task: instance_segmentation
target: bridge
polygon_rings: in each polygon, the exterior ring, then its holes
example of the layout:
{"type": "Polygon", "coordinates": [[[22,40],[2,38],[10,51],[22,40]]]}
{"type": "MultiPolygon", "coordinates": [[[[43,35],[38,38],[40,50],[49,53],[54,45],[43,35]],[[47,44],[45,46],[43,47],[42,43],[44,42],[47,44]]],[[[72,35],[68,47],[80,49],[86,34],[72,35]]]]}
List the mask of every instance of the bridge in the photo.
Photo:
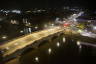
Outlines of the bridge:
{"type": "Polygon", "coordinates": [[[58,26],[54,27],[40,31],[36,32],[23,36],[20,37],[6,43],[0,46],[0,51],[4,54],[2,56],[5,58],[9,57],[8,58],[11,56],[9,55],[14,56],[13,54],[18,55],[16,52],[19,51],[18,53],[19,53],[25,48],[31,45],[33,47],[37,47],[40,43],[39,42],[44,39],[46,39],[46,37],[47,37],[51,38],[48,36],[53,36],[55,34],[59,34],[63,32],[64,30],[64,29],[58,26]],[[40,41],[37,43],[35,42],[40,41]]]}
{"type": "MultiPolygon", "coordinates": [[[[6,43],[0,46],[0,51],[1,51],[3,58],[5,58],[7,60],[19,56],[20,54],[23,53],[24,50],[28,49],[30,46],[31,48],[37,48],[42,43],[42,41],[44,41],[44,40],[51,40],[53,36],[54,37],[54,36],[59,36],[60,34],[65,34],[65,30],[67,29],[63,27],[63,28],[61,26],[56,26],[48,29],[45,29],[37,32],[32,33],[25,35],[5,43],[6,43]]],[[[68,36],[68,35],[65,35],[66,38],[69,40],[72,39],[77,41],[83,41],[80,43],[86,45],[86,43],[91,43],[87,45],[94,45],[95,47],[96,43],[95,43],[96,42],[96,39],[95,38],[85,37],[79,34],[76,34],[75,35],[73,33],[71,35],[68,36]],[[83,43],[82,42],[85,42],[85,44],[83,43]],[[70,38],[67,38],[67,36],[70,38]]]]}

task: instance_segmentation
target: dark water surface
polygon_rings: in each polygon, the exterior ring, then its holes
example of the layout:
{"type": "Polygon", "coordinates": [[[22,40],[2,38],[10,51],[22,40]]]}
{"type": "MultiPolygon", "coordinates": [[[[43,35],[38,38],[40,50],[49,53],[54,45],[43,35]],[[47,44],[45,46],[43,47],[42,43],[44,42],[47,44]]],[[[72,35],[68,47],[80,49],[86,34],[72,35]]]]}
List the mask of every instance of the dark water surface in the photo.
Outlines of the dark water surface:
{"type": "Polygon", "coordinates": [[[41,44],[38,48],[34,50],[30,50],[28,53],[28,51],[24,51],[26,52],[21,56],[20,61],[21,64],[80,64],[84,63],[84,64],[89,61],[86,60],[83,60],[83,57],[90,56],[96,56],[95,52],[96,54],[96,48],[90,46],[82,45],[81,46],[81,47],[78,46],[76,42],[78,42],[74,40],[69,37],[66,38],[66,42],[63,42],[64,35],[61,36],[56,38],[55,38],[50,41],[44,41],[43,44],[41,44]],[[49,53],[48,51],[49,49],[49,53]]]}

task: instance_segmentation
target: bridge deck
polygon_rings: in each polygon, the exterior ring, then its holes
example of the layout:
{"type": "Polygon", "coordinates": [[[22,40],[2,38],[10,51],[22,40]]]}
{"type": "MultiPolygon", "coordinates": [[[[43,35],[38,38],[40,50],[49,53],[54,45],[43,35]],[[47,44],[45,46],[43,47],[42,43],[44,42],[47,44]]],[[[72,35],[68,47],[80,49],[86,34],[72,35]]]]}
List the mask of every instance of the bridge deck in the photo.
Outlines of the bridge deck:
{"type": "Polygon", "coordinates": [[[3,53],[3,57],[4,57],[13,53],[18,50],[23,48],[29,45],[34,43],[36,41],[44,38],[45,37],[52,35],[59,32],[63,31],[64,29],[59,28],[61,27],[54,27],[54,28],[43,30],[35,33],[29,34],[25,36],[18,38],[6,43],[7,44],[5,44],[1,46],[0,45],[0,49],[3,53]]]}

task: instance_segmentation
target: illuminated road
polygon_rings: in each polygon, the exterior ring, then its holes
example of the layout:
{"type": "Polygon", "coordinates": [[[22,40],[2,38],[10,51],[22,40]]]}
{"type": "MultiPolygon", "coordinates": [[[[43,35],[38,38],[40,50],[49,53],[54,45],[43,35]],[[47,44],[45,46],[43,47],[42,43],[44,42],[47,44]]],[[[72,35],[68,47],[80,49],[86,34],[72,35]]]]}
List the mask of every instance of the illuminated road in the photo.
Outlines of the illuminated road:
{"type": "Polygon", "coordinates": [[[37,32],[24,36],[13,40],[14,41],[11,41],[1,46],[0,45],[0,49],[1,49],[3,53],[3,57],[4,57],[13,53],[18,50],[23,48],[35,42],[36,41],[37,41],[46,37],[54,34],[60,32],[64,31],[65,30],[59,27],[52,27],[54,28],[47,29],[37,32]]]}

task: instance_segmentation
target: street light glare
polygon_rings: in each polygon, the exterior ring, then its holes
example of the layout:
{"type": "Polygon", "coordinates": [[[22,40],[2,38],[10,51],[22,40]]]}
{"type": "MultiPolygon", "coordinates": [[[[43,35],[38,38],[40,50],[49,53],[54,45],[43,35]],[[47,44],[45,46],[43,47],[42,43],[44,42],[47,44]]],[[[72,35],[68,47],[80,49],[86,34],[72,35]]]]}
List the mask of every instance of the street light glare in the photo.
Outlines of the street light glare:
{"type": "Polygon", "coordinates": [[[2,39],[6,39],[8,37],[6,36],[2,36],[2,39]]]}
{"type": "Polygon", "coordinates": [[[80,41],[77,41],[77,45],[80,46],[80,41]]]}
{"type": "Polygon", "coordinates": [[[94,26],[93,29],[96,30],[96,26],[94,26]]]}
{"type": "Polygon", "coordinates": [[[20,33],[23,33],[25,31],[21,30],[20,33]]]}
{"type": "Polygon", "coordinates": [[[54,24],[51,25],[54,26],[54,24]]]}
{"type": "Polygon", "coordinates": [[[36,27],[35,25],[35,29],[38,29],[37,25],[36,27]]]}
{"type": "Polygon", "coordinates": [[[78,31],[79,33],[83,32],[83,31],[79,29],[78,31]]]}
{"type": "Polygon", "coordinates": [[[7,50],[9,50],[9,47],[6,47],[7,50]]]}
{"type": "Polygon", "coordinates": [[[16,45],[18,45],[18,43],[13,44],[16,45]]]}
{"type": "Polygon", "coordinates": [[[22,12],[19,10],[12,10],[13,14],[14,13],[20,14],[22,12]]]}

